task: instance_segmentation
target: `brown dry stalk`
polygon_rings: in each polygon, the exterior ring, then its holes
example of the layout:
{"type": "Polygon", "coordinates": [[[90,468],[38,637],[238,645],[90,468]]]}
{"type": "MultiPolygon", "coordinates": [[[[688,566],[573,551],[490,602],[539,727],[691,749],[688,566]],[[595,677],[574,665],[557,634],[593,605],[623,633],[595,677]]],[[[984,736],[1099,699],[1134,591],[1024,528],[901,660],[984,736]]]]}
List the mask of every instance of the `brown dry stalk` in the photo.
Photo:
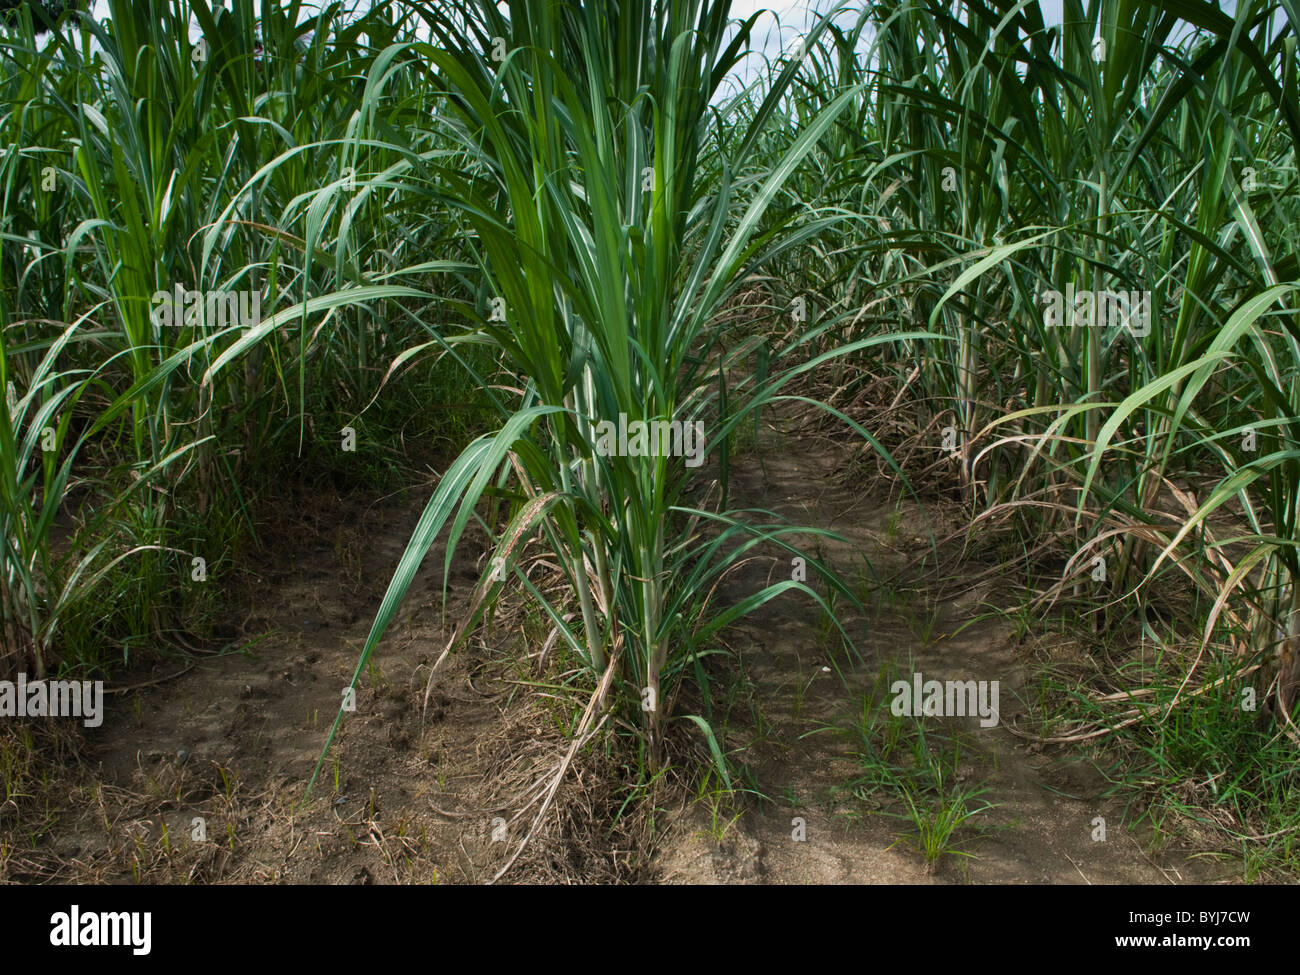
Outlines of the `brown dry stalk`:
{"type": "Polygon", "coordinates": [[[493,877],[489,884],[494,884],[508,872],[522,853],[541,824],[576,753],[600,728],[608,717],[607,711],[593,727],[591,723],[604,701],[613,681],[621,656],[616,648],[611,654],[610,660],[598,685],[588,702],[582,720],[571,744],[552,779],[545,798],[525,837],[506,863],[493,877]]]}
{"type": "MultiPolygon", "coordinates": [[[[1157,708],[1153,707],[1144,711],[1132,710],[1123,713],[1127,715],[1134,715],[1116,724],[1084,733],[1080,732],[1064,736],[1044,737],[1021,731],[1012,724],[1006,726],[1009,731],[1021,738],[1043,744],[1059,744],[1083,741],[1101,737],[1146,719],[1156,712],[1157,708]]],[[[1246,676],[1264,665],[1255,664],[1243,670],[1223,677],[1204,685],[1186,696],[1188,699],[1200,696],[1220,686],[1229,680],[1246,676]]],[[[1154,693],[1154,689],[1144,688],[1122,696],[1135,696],[1154,693]]],[[[1109,695],[1095,700],[1102,701],[1115,699],[1115,695],[1109,695]]],[[[1166,718],[1176,700],[1165,711],[1166,718]]]]}
{"type": "MultiPolygon", "coordinates": [[[[426,713],[436,673],[451,651],[465,636],[469,626],[476,618],[476,614],[492,587],[489,582],[491,573],[479,583],[469,607],[443,650],[431,669],[424,694],[422,707],[426,713]]],[[[537,513],[559,495],[555,492],[532,498],[520,511],[514,520],[515,528],[503,547],[498,545],[497,552],[502,566],[510,558],[537,513]]]]}

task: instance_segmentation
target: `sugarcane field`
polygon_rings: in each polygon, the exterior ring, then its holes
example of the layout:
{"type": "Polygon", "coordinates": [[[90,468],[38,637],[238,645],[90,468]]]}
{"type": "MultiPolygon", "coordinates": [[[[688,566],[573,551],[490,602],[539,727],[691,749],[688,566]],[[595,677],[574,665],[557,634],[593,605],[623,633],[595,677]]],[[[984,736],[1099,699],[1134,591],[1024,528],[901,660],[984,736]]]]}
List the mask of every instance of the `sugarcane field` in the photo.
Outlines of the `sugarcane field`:
{"type": "Polygon", "coordinates": [[[144,888],[460,885],[847,885],[1134,888],[1091,933],[1110,947],[1141,931],[1199,951],[1190,924],[1249,947],[1244,890],[1300,881],[1300,0],[864,0],[843,4],[681,0],[283,0],[0,0],[0,886],[41,897],[33,943],[161,957],[177,925],[110,896],[144,888]],[[1156,888],[1208,885],[1229,897],[1172,897],[1156,888]]]}

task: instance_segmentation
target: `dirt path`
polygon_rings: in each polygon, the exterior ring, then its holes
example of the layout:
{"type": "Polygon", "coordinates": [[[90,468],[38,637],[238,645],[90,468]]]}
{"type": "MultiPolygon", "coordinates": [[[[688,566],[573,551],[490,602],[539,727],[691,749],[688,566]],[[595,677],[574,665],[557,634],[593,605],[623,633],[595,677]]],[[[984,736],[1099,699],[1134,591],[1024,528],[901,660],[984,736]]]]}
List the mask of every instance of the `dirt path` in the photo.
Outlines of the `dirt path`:
{"type": "MultiPolygon", "coordinates": [[[[751,721],[731,729],[730,746],[757,737],[759,791],[772,799],[747,812],[718,839],[719,826],[705,809],[697,808],[675,828],[657,866],[667,882],[853,883],[1204,883],[1229,875],[1172,847],[1152,857],[1143,851],[1151,832],[1125,829],[1122,802],[1094,798],[1105,790],[1104,778],[1075,750],[1042,746],[1012,734],[1005,726],[1023,715],[1026,666],[1010,626],[994,619],[958,629],[985,611],[979,604],[998,583],[996,575],[970,592],[929,605],[929,594],[907,594],[850,629],[855,634],[866,630],[861,663],[853,661],[840,680],[818,622],[821,611],[802,595],[786,594],[734,628],[726,640],[742,661],[771,730],[760,736],[751,721]],[[852,726],[883,668],[891,663],[905,680],[918,670],[926,680],[999,680],[1001,722],[983,729],[977,719],[952,719],[970,745],[957,761],[959,786],[987,785],[973,805],[994,804],[954,836],[953,846],[974,856],[944,856],[934,870],[904,839],[916,831],[894,815],[900,807],[884,793],[856,799],[844,786],[864,773],[848,738],[823,729],[852,726]],[[1097,817],[1105,819],[1105,841],[1095,840],[1097,817]]],[[[761,455],[733,468],[735,506],[762,506],[797,523],[829,527],[851,543],[824,545],[821,555],[851,581],[863,555],[882,577],[913,559],[927,544],[923,517],[912,502],[896,507],[882,496],[835,485],[842,452],[818,451],[801,437],[770,434],[761,455]]],[[[755,565],[731,583],[733,598],[768,583],[767,569],[755,565]]],[[[946,520],[938,504],[925,512],[940,537],[962,525],[959,513],[946,520]]]]}
{"type": "MultiPolygon", "coordinates": [[[[366,675],[335,749],[338,761],[326,763],[306,812],[299,805],[388,580],[423,506],[421,501],[369,505],[318,495],[285,506],[283,526],[256,565],[248,566],[248,613],[225,626],[250,653],[202,658],[181,677],[148,683],[178,671],[174,662],[123,681],[143,687],[111,698],[103,728],[90,733],[82,767],[63,786],[56,823],[42,836],[19,836],[3,872],[16,881],[412,883],[479,880],[501,852],[491,844],[492,819],[472,815],[493,792],[485,784],[510,727],[500,688],[474,678],[484,663],[474,646],[451,661],[422,722],[421,703],[429,664],[446,639],[440,605],[441,545],[429,558],[373,666],[366,675]]],[[[471,565],[463,559],[453,571],[448,618],[453,620],[472,587],[471,565]]]]}

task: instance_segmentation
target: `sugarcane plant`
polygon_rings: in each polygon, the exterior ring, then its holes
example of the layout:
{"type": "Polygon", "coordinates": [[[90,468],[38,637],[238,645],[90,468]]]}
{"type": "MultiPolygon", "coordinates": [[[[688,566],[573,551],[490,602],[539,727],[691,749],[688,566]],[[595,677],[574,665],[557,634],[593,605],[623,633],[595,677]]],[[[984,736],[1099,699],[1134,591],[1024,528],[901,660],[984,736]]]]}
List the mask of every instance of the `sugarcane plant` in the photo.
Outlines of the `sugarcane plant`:
{"type": "MultiPolygon", "coordinates": [[[[510,488],[516,498],[508,525],[498,533],[473,605],[443,655],[468,631],[511,576],[543,607],[558,636],[596,680],[589,717],[610,695],[637,728],[647,768],[662,762],[664,734],[679,680],[712,633],[789,590],[798,590],[827,608],[822,593],[795,577],[760,586],[721,611],[706,612],[706,598],[722,575],[759,547],[801,559],[851,606],[857,599],[830,567],[803,552],[790,537],[818,531],[780,523],[768,514],[711,508],[698,476],[702,465],[754,411],[781,398],[782,385],[826,360],[892,339],[881,335],[814,356],[808,353],[825,326],[807,329],[774,355],[764,382],[720,354],[715,314],[748,272],[825,228],[834,217],[804,222],[794,233],[758,224],[782,185],[856,92],[845,92],[810,123],[784,154],[750,174],[750,154],[798,64],[778,75],[733,151],[706,170],[698,162],[718,122],[709,103],[746,44],[752,17],[727,41],[729,4],[648,2],[617,4],[510,3],[507,18],[493,3],[471,4],[460,17],[430,6],[428,19],[437,43],[410,45],[405,55],[424,59],[446,98],[435,122],[462,148],[462,156],[428,158],[424,172],[442,203],[462,215],[487,294],[473,329],[442,341],[490,343],[518,380],[519,394],[499,430],[472,442],[443,475],[393,576],[357,665],[355,684],[435,538],[450,523],[444,568],[449,569],[484,490],[510,488]],[[562,572],[576,615],[542,594],[517,559],[525,538],[538,531],[562,572]],[[663,448],[680,428],[685,450],[614,446],[612,430],[623,426],[663,432],[663,448]],[[752,187],[738,206],[737,173],[752,187]]],[[[722,749],[704,715],[685,716],[703,731],[723,778],[727,775],[722,749]]]]}

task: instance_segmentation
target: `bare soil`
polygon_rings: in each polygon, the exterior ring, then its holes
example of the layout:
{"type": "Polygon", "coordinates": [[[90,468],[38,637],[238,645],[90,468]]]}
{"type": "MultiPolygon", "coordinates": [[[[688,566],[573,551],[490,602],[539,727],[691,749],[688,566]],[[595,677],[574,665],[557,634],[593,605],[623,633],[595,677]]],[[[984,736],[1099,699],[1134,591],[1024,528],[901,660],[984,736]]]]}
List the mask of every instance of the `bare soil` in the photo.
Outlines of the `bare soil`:
{"type": "MultiPolygon", "coordinates": [[[[505,613],[439,670],[426,713],[421,707],[430,668],[466,605],[477,575],[473,560],[458,554],[441,611],[442,546],[433,550],[369,671],[305,809],[304,792],[385,588],[428,495],[426,486],[404,502],[366,502],[320,493],[287,500],[263,551],[230,586],[244,605],[224,626],[246,653],[173,659],[126,677],[111,695],[102,727],[78,732],[77,760],[50,766],[39,803],[20,797],[0,808],[0,879],[11,882],[294,883],[481,883],[491,879],[528,830],[540,791],[566,746],[565,709],[533,685],[539,640],[522,613],[505,613]]],[[[781,598],[725,634],[744,706],[730,708],[723,739],[750,766],[761,801],[719,805],[673,779],[648,803],[626,807],[628,773],[607,753],[582,755],[570,771],[549,820],[504,881],[717,883],[1173,883],[1224,880],[1228,872],[1173,846],[1148,854],[1149,835],[1125,829],[1122,805],[1095,799],[1104,784],[1077,750],[1040,747],[1010,731],[1020,713],[1015,693],[1027,677],[1025,654],[1005,624],[987,620],[956,633],[998,581],[996,572],[974,590],[926,609],[887,607],[865,620],[852,618],[863,660],[830,656],[818,609],[803,598],[781,598]],[[844,736],[823,729],[845,726],[888,660],[938,679],[1000,679],[1002,722],[992,729],[972,724],[962,777],[988,783],[990,808],[954,845],[972,856],[947,856],[933,869],[901,839],[909,831],[888,809],[848,796],[841,787],[861,771],[844,736]],[[1097,816],[1109,825],[1104,843],[1092,839],[1097,816]]],[[[925,518],[940,531],[962,515],[940,504],[902,509],[838,476],[849,451],[783,439],[734,469],[733,500],[841,532],[850,545],[826,545],[822,555],[846,572],[864,554],[879,571],[903,565],[925,544],[925,518]]],[[[736,595],[770,581],[771,559],[748,563],[726,582],[736,595]]]]}
{"type": "MultiPolygon", "coordinates": [[[[1021,695],[1029,672],[1027,652],[1004,621],[970,619],[988,612],[985,601],[1001,583],[997,574],[972,564],[970,577],[989,576],[952,599],[934,599],[934,593],[906,594],[916,603],[866,619],[861,661],[843,673],[816,629],[819,610],[802,597],[772,603],[732,628],[728,641],[744,662],[772,728],[756,747],[762,793],[773,800],[750,809],[719,839],[708,804],[694,806],[674,827],[657,860],[660,880],[687,883],[949,883],[1154,884],[1207,883],[1230,878],[1230,870],[1191,857],[1192,851],[1172,844],[1152,855],[1150,830],[1126,828],[1122,802],[1092,798],[1105,792],[1106,781],[1078,750],[1035,743],[1010,731],[1025,714],[1021,695]],[[954,837],[953,847],[967,855],[946,855],[932,868],[906,841],[912,830],[883,802],[845,797],[843,786],[862,772],[844,737],[828,730],[848,726],[887,662],[909,677],[915,668],[928,680],[1000,680],[1000,723],[982,729],[977,719],[951,719],[975,745],[961,758],[960,784],[988,786],[974,804],[993,806],[954,837]],[[1105,840],[1095,839],[1098,816],[1106,821],[1105,840]]],[[[929,529],[941,537],[957,531],[968,520],[955,504],[896,504],[878,491],[861,491],[837,466],[848,452],[811,448],[796,437],[773,438],[760,463],[744,464],[737,493],[797,523],[823,526],[846,538],[849,545],[828,544],[821,555],[849,578],[855,555],[865,555],[880,576],[909,563],[929,545],[929,529]]],[[[735,586],[738,593],[766,583],[767,570],[757,568],[735,586]]]]}

